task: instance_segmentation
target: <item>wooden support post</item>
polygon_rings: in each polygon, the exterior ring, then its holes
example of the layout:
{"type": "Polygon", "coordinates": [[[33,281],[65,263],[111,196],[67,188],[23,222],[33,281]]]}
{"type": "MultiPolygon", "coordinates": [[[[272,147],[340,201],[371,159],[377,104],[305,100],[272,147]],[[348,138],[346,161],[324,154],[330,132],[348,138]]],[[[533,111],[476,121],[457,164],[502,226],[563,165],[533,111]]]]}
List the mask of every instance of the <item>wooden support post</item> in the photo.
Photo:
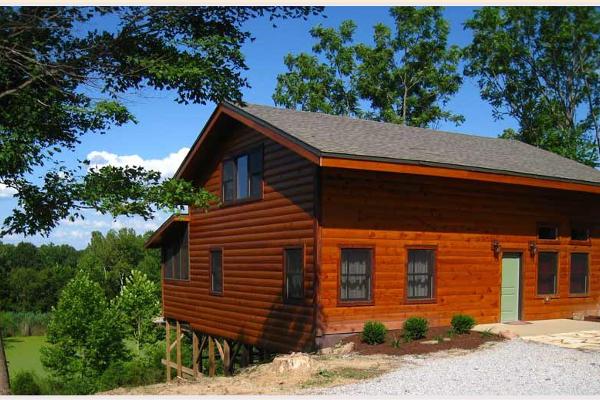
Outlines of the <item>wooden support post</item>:
{"type": "Polygon", "coordinates": [[[171,352],[170,337],[170,324],[168,320],[166,320],[165,325],[166,333],[165,337],[166,349],[166,378],[167,382],[171,382],[171,377],[170,356],[171,352]]]}
{"type": "Polygon", "coordinates": [[[199,361],[198,365],[199,373],[202,374],[204,373],[203,358],[204,348],[206,347],[207,343],[207,336],[203,334],[202,340],[199,347],[199,361]]]}
{"type": "Polygon", "coordinates": [[[252,364],[254,361],[254,350],[253,345],[249,344],[247,348],[248,352],[248,364],[252,364]]]}
{"type": "Polygon", "coordinates": [[[198,337],[195,331],[192,331],[192,348],[193,346],[192,353],[192,367],[194,378],[197,379],[199,374],[198,373],[199,351],[199,342],[198,337]]]}
{"type": "Polygon", "coordinates": [[[249,345],[244,344],[240,344],[241,347],[240,352],[240,367],[247,367],[249,364],[249,352],[248,347],[249,345]]]}
{"type": "Polygon", "coordinates": [[[210,336],[208,336],[208,360],[209,376],[214,378],[216,370],[215,357],[215,345],[214,338],[210,336]]]}
{"type": "Polygon", "coordinates": [[[229,343],[227,339],[223,339],[223,365],[224,375],[229,377],[232,373],[232,369],[231,350],[229,343]]]}
{"type": "Polygon", "coordinates": [[[176,332],[177,340],[176,353],[177,361],[176,359],[177,365],[177,376],[178,378],[182,378],[182,367],[181,346],[181,339],[182,339],[180,322],[178,320],[176,323],[176,332]]]}

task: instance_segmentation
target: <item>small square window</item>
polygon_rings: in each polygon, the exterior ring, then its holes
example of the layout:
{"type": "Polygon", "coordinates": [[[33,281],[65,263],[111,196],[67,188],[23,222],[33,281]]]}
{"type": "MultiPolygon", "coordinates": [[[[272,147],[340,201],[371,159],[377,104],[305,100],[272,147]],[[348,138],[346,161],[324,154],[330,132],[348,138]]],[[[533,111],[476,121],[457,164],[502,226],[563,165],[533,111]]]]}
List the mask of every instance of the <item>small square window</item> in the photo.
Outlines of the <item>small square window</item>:
{"type": "Polygon", "coordinates": [[[590,230],[584,227],[573,227],[571,230],[571,240],[576,241],[588,241],[590,237],[589,231],[590,230]]]}
{"type": "Polygon", "coordinates": [[[539,226],[538,227],[538,238],[542,240],[557,240],[558,238],[558,228],[557,226],[549,225],[541,225],[539,226]]]}

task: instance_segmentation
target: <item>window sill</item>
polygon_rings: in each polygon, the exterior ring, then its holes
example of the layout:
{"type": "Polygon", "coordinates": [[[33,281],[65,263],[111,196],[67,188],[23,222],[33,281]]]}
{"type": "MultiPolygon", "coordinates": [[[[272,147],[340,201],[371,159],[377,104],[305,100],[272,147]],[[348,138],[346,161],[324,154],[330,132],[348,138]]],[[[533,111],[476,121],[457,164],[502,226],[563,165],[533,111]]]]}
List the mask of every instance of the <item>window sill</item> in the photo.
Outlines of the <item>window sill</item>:
{"type": "Polygon", "coordinates": [[[587,240],[588,241],[584,241],[570,240],[569,243],[569,245],[582,246],[588,246],[588,247],[592,245],[591,241],[587,240]]]}
{"type": "Polygon", "coordinates": [[[226,208],[234,206],[242,205],[251,203],[263,200],[263,196],[259,196],[257,197],[251,197],[239,200],[228,201],[226,202],[221,202],[220,208],[226,208]]]}
{"type": "Polygon", "coordinates": [[[575,293],[567,295],[569,296],[567,297],[571,298],[586,298],[590,297],[590,294],[588,293],[575,293]]]}
{"type": "Polygon", "coordinates": [[[373,306],[375,301],[371,300],[338,300],[337,305],[339,307],[345,307],[364,306],[373,306]]]}
{"type": "Polygon", "coordinates": [[[560,299],[560,296],[557,294],[550,294],[546,295],[540,294],[536,294],[536,298],[543,300],[544,300],[547,298],[551,300],[556,299],[560,299]]]}
{"type": "Polygon", "coordinates": [[[405,303],[408,304],[433,304],[437,303],[437,299],[433,298],[434,299],[406,299],[405,303]]]}
{"type": "Polygon", "coordinates": [[[223,292],[215,292],[209,291],[209,295],[219,297],[223,297],[223,292]]]}

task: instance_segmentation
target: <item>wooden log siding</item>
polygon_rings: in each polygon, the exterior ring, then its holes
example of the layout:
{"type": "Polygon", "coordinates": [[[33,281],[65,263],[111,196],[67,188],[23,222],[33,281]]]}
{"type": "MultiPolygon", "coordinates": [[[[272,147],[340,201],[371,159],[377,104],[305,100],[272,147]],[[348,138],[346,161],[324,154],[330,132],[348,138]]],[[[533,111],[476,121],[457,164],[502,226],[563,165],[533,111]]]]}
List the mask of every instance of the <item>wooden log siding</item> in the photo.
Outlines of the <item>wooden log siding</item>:
{"type": "Polygon", "coordinates": [[[313,320],[314,234],[315,230],[314,203],[316,165],[249,128],[239,127],[220,143],[215,158],[220,160],[212,165],[206,179],[198,183],[220,197],[222,159],[262,144],[264,151],[263,173],[264,195],[262,200],[252,200],[242,204],[214,207],[206,213],[199,210],[190,210],[190,282],[164,281],[164,311],[166,317],[188,322],[193,328],[204,333],[284,351],[302,349],[313,344],[313,320]],[[285,304],[282,297],[283,281],[283,247],[306,245],[305,288],[304,304],[285,304]],[[223,248],[223,295],[215,296],[209,294],[209,250],[213,248],[223,248]]]}
{"type": "Polygon", "coordinates": [[[322,172],[322,219],[320,228],[321,258],[319,290],[320,308],[319,330],[326,334],[360,331],[365,320],[376,319],[384,322],[391,328],[399,328],[405,318],[416,315],[428,318],[433,326],[448,325],[453,314],[460,312],[471,314],[481,323],[498,322],[500,317],[501,257],[495,257],[491,247],[492,240],[497,239],[505,252],[518,251],[523,252],[523,280],[522,317],[527,320],[554,318],[569,318],[577,311],[597,312],[600,298],[600,208],[597,196],[549,189],[539,189],[520,186],[411,175],[324,168],[322,172]],[[375,271],[374,306],[338,306],[338,270],[341,245],[375,245],[375,271]],[[436,245],[437,302],[431,304],[409,304],[405,302],[407,246],[436,245]],[[538,242],[538,252],[553,248],[560,252],[558,274],[558,296],[548,302],[536,294],[537,256],[531,257],[528,246],[529,241],[536,240],[538,222],[551,222],[559,224],[560,240],[552,245],[538,242]],[[590,274],[589,297],[569,297],[569,268],[571,251],[590,252],[590,274]],[[572,220],[585,221],[592,227],[591,245],[578,246],[570,244],[570,226],[572,220]]]}

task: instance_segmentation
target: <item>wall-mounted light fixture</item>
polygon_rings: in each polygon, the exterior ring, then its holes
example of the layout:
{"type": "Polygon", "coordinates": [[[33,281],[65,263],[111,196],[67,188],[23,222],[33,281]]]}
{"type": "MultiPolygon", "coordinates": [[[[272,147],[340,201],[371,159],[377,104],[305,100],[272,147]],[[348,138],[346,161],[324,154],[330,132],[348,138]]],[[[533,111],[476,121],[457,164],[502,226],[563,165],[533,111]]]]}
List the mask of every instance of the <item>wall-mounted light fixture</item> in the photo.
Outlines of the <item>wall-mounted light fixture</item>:
{"type": "Polygon", "coordinates": [[[529,241],[529,250],[532,257],[533,257],[536,255],[537,251],[537,245],[535,241],[529,241]]]}
{"type": "Polygon", "coordinates": [[[501,250],[501,246],[498,240],[493,240],[492,243],[491,247],[493,252],[494,252],[494,254],[497,258],[500,254],[501,250]]]}

